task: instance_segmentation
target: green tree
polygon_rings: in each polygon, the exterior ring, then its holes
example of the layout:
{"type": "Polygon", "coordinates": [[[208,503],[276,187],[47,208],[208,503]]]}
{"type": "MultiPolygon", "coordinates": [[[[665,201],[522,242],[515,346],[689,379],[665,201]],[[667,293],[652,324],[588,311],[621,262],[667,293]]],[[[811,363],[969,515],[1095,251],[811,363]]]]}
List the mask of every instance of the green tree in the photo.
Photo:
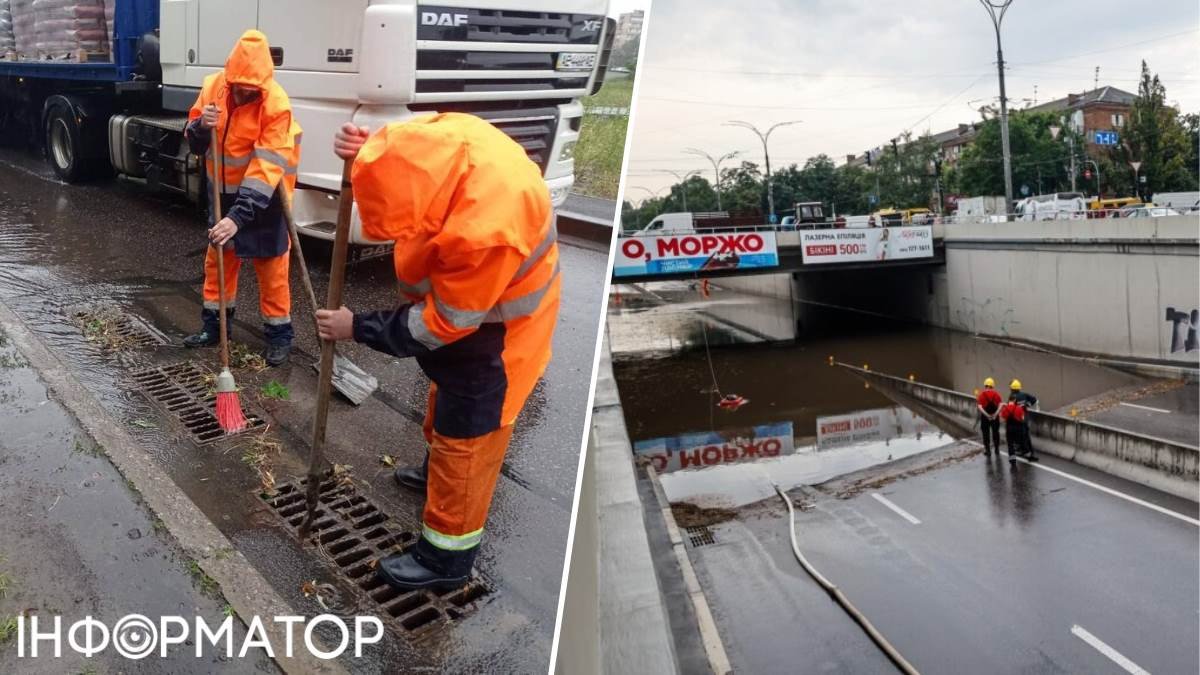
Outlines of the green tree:
{"type": "Polygon", "coordinates": [[[1141,185],[1143,197],[1147,198],[1157,192],[1197,190],[1197,170],[1195,162],[1195,146],[1185,125],[1187,121],[1181,121],[1179,111],[1167,104],[1165,88],[1157,75],[1151,73],[1145,61],[1143,61],[1138,96],[1133,105],[1124,145],[1114,155],[1126,161],[1137,160],[1142,162],[1139,173],[1146,178],[1141,185]]]}
{"type": "Polygon", "coordinates": [[[906,132],[889,146],[884,148],[873,168],[877,175],[880,188],[880,205],[884,207],[907,208],[931,205],[936,191],[937,178],[934,172],[935,160],[940,149],[936,142],[927,134],[914,139],[911,132],[906,132]]]}
{"type": "MultiPolygon", "coordinates": [[[[1071,129],[1053,112],[1014,111],[1009,117],[1009,128],[1014,198],[1021,198],[1021,186],[1026,186],[1030,194],[1047,193],[1069,189],[1070,146],[1073,141],[1077,159],[1077,171],[1082,173],[1083,138],[1071,129]],[[1061,127],[1056,140],[1050,132],[1051,125],[1061,127]]],[[[954,169],[946,171],[945,177],[950,190],[967,195],[1003,195],[1005,190],[999,120],[993,117],[981,125],[973,142],[964,149],[961,159],[954,169]]],[[[1081,191],[1087,191],[1086,186],[1077,184],[1081,191]]]]}

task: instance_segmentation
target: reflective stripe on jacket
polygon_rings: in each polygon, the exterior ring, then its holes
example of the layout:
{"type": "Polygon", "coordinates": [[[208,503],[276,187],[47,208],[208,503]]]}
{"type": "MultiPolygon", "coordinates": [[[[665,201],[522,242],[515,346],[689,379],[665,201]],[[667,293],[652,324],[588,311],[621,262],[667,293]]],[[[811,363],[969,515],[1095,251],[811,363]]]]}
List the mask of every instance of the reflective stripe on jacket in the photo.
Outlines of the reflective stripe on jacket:
{"type": "Polygon", "coordinates": [[[523,148],[493,126],[472,115],[445,113],[389,124],[374,134],[362,148],[355,163],[352,179],[365,235],[374,239],[395,241],[395,270],[405,304],[398,311],[357,314],[355,318],[355,339],[399,356],[415,356],[438,386],[437,431],[453,437],[472,437],[512,422],[547,365],[560,295],[559,259],[549,194],[538,166],[529,160],[523,148]]]}
{"type": "Polygon", "coordinates": [[[294,190],[300,157],[301,128],[293,118],[288,96],[273,78],[273,65],[266,37],[258,30],[245,31],[233,49],[222,72],[206,77],[200,95],[190,111],[186,133],[192,153],[204,155],[207,179],[217,181],[222,187],[224,214],[238,224],[239,231],[232,241],[239,257],[272,257],[284,253],[288,246],[288,234],[277,189],[283,184],[289,195],[294,190]],[[232,84],[256,87],[261,93],[256,100],[240,105],[234,103],[232,84]],[[198,120],[209,103],[216,103],[222,110],[217,126],[212,130],[203,129],[198,120]],[[215,138],[220,155],[221,175],[217,176],[207,150],[215,138]]]}

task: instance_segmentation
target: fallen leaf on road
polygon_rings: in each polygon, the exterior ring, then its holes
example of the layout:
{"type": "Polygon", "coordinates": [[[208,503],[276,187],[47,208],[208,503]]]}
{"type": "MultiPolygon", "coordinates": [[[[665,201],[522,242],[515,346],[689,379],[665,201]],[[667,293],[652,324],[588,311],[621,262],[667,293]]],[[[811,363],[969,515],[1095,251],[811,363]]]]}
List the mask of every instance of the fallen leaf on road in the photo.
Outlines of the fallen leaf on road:
{"type": "Polygon", "coordinates": [[[380,462],[384,465],[390,467],[395,467],[395,459],[389,455],[385,454],[380,456],[380,462]]]}

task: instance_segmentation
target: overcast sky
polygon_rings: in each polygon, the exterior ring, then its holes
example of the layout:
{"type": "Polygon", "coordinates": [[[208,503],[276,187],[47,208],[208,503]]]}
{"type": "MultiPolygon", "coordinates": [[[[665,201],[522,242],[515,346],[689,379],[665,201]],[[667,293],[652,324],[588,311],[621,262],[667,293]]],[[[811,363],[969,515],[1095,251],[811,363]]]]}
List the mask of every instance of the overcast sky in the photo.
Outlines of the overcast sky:
{"type": "MultiPolygon", "coordinates": [[[[883,144],[904,130],[939,132],[981,118],[975,108],[998,100],[994,33],[990,19],[978,0],[653,0],[646,49],[640,68],[626,198],[638,202],[649,195],[636,187],[658,190],[676,181],[660,170],[704,169],[712,182],[711,164],[680,152],[692,146],[716,155],[735,150],[762,166],[762,145],[751,131],[721,126],[723,121],[741,119],[764,128],[778,122],[800,119],[803,123],[779,129],[770,138],[773,170],[824,152],[841,164],[847,155],[883,144]]],[[[1200,111],[1200,14],[1196,0],[1055,0],[1014,0],[1002,24],[1010,106],[1023,107],[1028,99],[1043,102],[1092,88],[1096,66],[1100,66],[1099,83],[1136,93],[1140,61],[1144,58],[1165,84],[1169,99],[1188,112],[1200,111]]]]}

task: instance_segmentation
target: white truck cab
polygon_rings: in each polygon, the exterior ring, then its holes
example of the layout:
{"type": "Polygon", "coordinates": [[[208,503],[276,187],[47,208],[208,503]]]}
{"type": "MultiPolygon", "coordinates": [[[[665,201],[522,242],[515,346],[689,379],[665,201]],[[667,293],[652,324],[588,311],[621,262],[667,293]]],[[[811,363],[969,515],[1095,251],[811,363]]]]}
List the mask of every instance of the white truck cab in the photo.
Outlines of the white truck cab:
{"type": "MultiPolygon", "coordinates": [[[[333,134],[347,121],[375,130],[387,123],[433,112],[462,111],[486,118],[523,146],[542,170],[555,207],[562,205],[574,180],[573,150],[578,138],[583,109],[579,99],[600,88],[615,25],[607,18],[608,0],[444,0],[428,5],[412,0],[160,0],[163,108],[183,112],[193,104],[205,77],[220,70],[233,44],[245,29],[257,28],[266,34],[276,59],[276,80],[289,95],[295,116],[304,131],[294,208],[297,223],[305,234],[332,240],[342,165],[332,150],[333,134]]],[[[355,208],[350,242],[368,245],[355,208]]]]}
{"type": "Polygon", "coordinates": [[[634,236],[653,236],[691,233],[695,231],[693,215],[690,211],[680,213],[669,213],[659,214],[645,227],[634,234],[634,236]]]}

